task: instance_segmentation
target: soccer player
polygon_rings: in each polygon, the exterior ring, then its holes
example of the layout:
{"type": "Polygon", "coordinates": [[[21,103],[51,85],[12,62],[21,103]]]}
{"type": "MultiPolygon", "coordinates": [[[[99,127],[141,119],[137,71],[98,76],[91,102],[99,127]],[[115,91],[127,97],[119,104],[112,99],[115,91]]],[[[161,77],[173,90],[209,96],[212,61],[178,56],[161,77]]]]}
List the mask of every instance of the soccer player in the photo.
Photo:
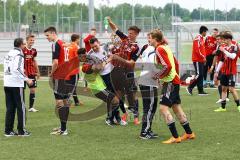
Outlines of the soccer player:
{"type": "Polygon", "coordinates": [[[67,123],[69,112],[69,104],[68,102],[69,96],[73,91],[76,85],[77,80],[77,76],[76,75],[72,75],[68,76],[72,71],[73,69],[78,67],[79,66],[79,62],[76,57],[75,59],[77,60],[78,64],[74,67],[75,63],[73,63],[69,62],[69,54],[67,49],[63,45],[63,41],[59,39],[58,40],[57,32],[55,27],[47,27],[49,28],[45,29],[44,33],[46,37],[49,42],[53,42],[52,47],[52,68],[51,72],[48,76],[52,77],[54,94],[56,105],[56,112],[58,115],[60,120],[60,124],[61,124],[60,128],[54,128],[52,133],[50,134],[55,135],[64,135],[62,136],[68,135],[67,127],[67,123]]]}
{"type": "Polygon", "coordinates": [[[239,112],[240,112],[240,104],[238,94],[235,88],[236,77],[237,71],[237,60],[239,55],[238,54],[239,48],[237,44],[233,44],[232,41],[233,37],[231,33],[227,32],[225,32],[222,34],[223,42],[227,45],[225,46],[220,46],[219,51],[220,49],[221,53],[222,54],[218,55],[222,57],[218,65],[214,76],[217,77],[221,69],[221,76],[220,83],[222,87],[222,96],[221,107],[213,111],[220,112],[226,111],[226,104],[227,90],[229,89],[233,96],[239,112]]]}
{"type": "Polygon", "coordinates": [[[34,106],[35,96],[36,89],[37,85],[37,79],[41,78],[40,77],[40,72],[39,70],[37,60],[36,62],[37,50],[31,46],[35,45],[34,44],[35,40],[35,36],[33,35],[28,35],[26,38],[26,46],[23,50],[24,58],[24,68],[26,76],[30,79],[33,79],[33,85],[29,86],[28,84],[28,86],[30,90],[29,101],[29,112],[37,112],[39,111],[32,106],[34,106]]]}
{"type": "MultiPolygon", "coordinates": [[[[73,59],[78,57],[78,53],[77,53],[79,48],[80,36],[76,34],[72,34],[71,37],[71,43],[66,49],[68,53],[67,55],[70,62],[73,59]]],[[[79,106],[81,103],[81,105],[84,104],[80,102],[77,96],[77,90],[76,92],[77,86],[77,82],[76,85],[76,86],[73,92],[73,98],[75,105],[75,106],[79,106]]],[[[70,74],[70,76],[77,76],[77,81],[78,83],[79,77],[79,68],[75,68],[75,70],[74,68],[70,74]]]]}
{"type": "MultiPolygon", "coordinates": [[[[159,88],[158,80],[152,78],[153,75],[158,71],[155,64],[156,56],[155,52],[155,48],[149,44],[146,45],[145,44],[141,51],[141,58],[137,61],[135,69],[140,67],[142,69],[138,81],[139,87],[141,91],[142,98],[143,104],[142,128],[139,138],[143,139],[151,139],[156,138],[159,136],[153,132],[152,129],[152,121],[155,114],[157,108],[158,96],[158,86],[159,88]]],[[[149,38],[150,34],[148,34],[148,40],[150,44],[149,38]]]]}
{"type": "Polygon", "coordinates": [[[113,82],[114,88],[122,98],[124,92],[126,93],[129,105],[128,109],[134,114],[134,124],[136,125],[140,124],[138,117],[139,116],[138,109],[138,102],[136,94],[137,88],[134,77],[134,68],[135,62],[138,58],[140,54],[139,55],[140,52],[139,47],[136,41],[137,36],[138,36],[140,31],[142,31],[136,26],[132,26],[128,28],[128,35],[126,35],[121,31],[119,29],[116,24],[115,25],[109,16],[108,20],[110,28],[120,37],[121,41],[121,45],[118,52],[113,55],[112,56],[112,62],[113,64],[116,68],[115,73],[117,73],[118,74],[113,74],[111,75],[111,79],[113,82]]]}
{"type": "Polygon", "coordinates": [[[179,93],[180,87],[179,68],[178,63],[173,54],[169,46],[165,44],[161,44],[163,40],[163,35],[161,31],[157,30],[153,30],[150,34],[150,44],[154,46],[156,49],[156,56],[157,64],[161,69],[160,71],[156,73],[152,76],[155,80],[159,79],[163,82],[162,87],[162,92],[160,102],[160,112],[168,126],[172,135],[172,136],[169,140],[163,141],[163,143],[168,144],[175,143],[179,143],[184,140],[190,139],[194,139],[195,135],[192,131],[190,127],[189,123],[183,110],[181,106],[181,101],[179,93]],[[169,108],[172,108],[175,114],[180,122],[186,133],[181,137],[179,137],[172,114],[170,113],[169,108]]]}
{"type": "Polygon", "coordinates": [[[89,44],[90,39],[94,38],[96,35],[96,29],[94,28],[92,28],[90,32],[84,39],[84,41],[83,39],[85,46],[87,54],[91,49],[90,42],[89,44]]]}
{"type": "MultiPolygon", "coordinates": [[[[225,46],[225,44],[223,42],[222,37],[222,33],[224,32],[219,32],[221,33],[217,35],[216,38],[217,45],[216,49],[213,53],[214,56],[212,65],[209,71],[210,73],[214,73],[217,68],[217,66],[221,59],[222,59],[220,54],[221,54],[221,51],[219,50],[220,46],[225,46]]],[[[214,83],[218,88],[219,96],[219,100],[215,103],[221,103],[222,101],[222,87],[220,83],[221,76],[221,72],[220,70],[217,77],[214,77],[214,83]]],[[[229,89],[227,92],[227,96],[226,100],[228,103],[229,99],[229,89]]]]}
{"type": "Polygon", "coordinates": [[[85,74],[84,78],[86,79],[89,85],[88,86],[93,94],[98,98],[107,103],[107,111],[111,114],[113,109],[117,107],[119,104],[119,100],[117,96],[113,93],[107,89],[102,78],[100,74],[99,74],[102,69],[103,71],[103,69],[108,62],[107,58],[103,61],[97,57],[92,56],[88,54],[86,54],[86,52],[85,48],[80,48],[78,51],[79,58],[81,62],[84,62],[82,66],[82,70],[85,74]]]}
{"type": "Polygon", "coordinates": [[[5,128],[5,137],[9,137],[17,135],[22,136],[30,136],[30,132],[26,131],[25,127],[26,121],[25,107],[23,95],[24,81],[29,85],[31,86],[33,83],[33,81],[27,77],[24,73],[24,56],[22,50],[24,47],[23,40],[22,38],[18,38],[14,40],[14,49],[10,50],[8,54],[4,57],[4,87],[6,102],[6,107],[5,128]],[[18,122],[18,127],[17,125],[18,133],[15,133],[13,129],[14,129],[14,122],[16,110],[17,110],[18,122]]]}
{"type": "MultiPolygon", "coordinates": [[[[207,82],[207,78],[208,72],[210,68],[212,65],[213,60],[214,56],[213,54],[216,49],[217,46],[216,37],[218,34],[218,29],[216,28],[214,28],[212,32],[212,35],[206,36],[205,42],[206,56],[206,62],[204,66],[204,72],[203,76],[204,78],[203,85],[206,86],[207,82]]],[[[214,73],[210,73],[210,87],[214,87],[213,80],[214,73]]]]}
{"type": "Polygon", "coordinates": [[[192,55],[192,59],[195,70],[195,75],[194,79],[186,89],[188,93],[188,94],[192,95],[193,94],[192,92],[193,88],[197,85],[198,91],[198,95],[208,95],[203,89],[203,68],[205,61],[206,63],[206,58],[204,38],[206,36],[208,29],[206,26],[201,26],[199,30],[199,32],[200,34],[195,38],[193,42],[192,55]]]}

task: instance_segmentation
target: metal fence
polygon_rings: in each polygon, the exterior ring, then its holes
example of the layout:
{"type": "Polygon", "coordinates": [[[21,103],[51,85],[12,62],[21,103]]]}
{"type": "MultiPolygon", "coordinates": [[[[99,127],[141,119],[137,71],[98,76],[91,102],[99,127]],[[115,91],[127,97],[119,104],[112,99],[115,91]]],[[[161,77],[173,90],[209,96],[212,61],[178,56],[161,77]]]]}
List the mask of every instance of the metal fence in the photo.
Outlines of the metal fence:
{"type": "MultiPolygon", "coordinates": [[[[9,19],[6,23],[6,28],[5,30],[4,23],[5,22],[0,22],[0,36],[3,37],[15,37],[19,36],[19,31],[23,34],[29,33],[29,30],[34,32],[37,33],[42,33],[46,27],[51,26],[55,26],[58,30],[59,33],[88,33],[89,31],[89,22],[84,21],[80,21],[76,19],[60,19],[58,23],[56,22],[38,22],[38,20],[36,24],[28,23],[30,24],[20,24],[9,19]]],[[[148,32],[154,28],[159,28],[163,30],[165,30],[169,29],[169,26],[164,24],[165,23],[159,24],[156,20],[151,17],[136,17],[134,21],[130,20],[125,20],[119,19],[115,21],[115,22],[118,26],[123,32],[127,32],[127,30],[130,26],[135,25],[137,25],[140,29],[141,27],[142,32],[148,32]]],[[[94,24],[95,27],[100,34],[105,32],[104,23],[103,21],[96,21],[94,24]]],[[[108,31],[110,31],[110,28],[108,28],[108,31]]]]}

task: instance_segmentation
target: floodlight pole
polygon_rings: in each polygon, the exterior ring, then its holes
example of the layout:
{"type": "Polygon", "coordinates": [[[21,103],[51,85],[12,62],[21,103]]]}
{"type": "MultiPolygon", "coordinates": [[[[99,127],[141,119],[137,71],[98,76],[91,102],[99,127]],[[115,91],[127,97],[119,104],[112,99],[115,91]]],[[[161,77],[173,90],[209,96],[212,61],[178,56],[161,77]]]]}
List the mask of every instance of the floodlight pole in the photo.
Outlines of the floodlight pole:
{"type": "Polygon", "coordinates": [[[94,0],[89,0],[89,8],[88,6],[89,14],[89,30],[94,27],[94,0]]]}
{"type": "Polygon", "coordinates": [[[171,7],[172,13],[172,18],[171,16],[172,24],[172,32],[174,32],[174,25],[173,27],[174,19],[174,7],[173,0],[172,1],[172,9],[171,7]]]}
{"type": "Polygon", "coordinates": [[[6,32],[6,27],[7,29],[6,24],[6,0],[3,1],[4,7],[4,32],[6,32]]]}
{"type": "Polygon", "coordinates": [[[216,21],[216,11],[215,4],[216,6],[215,1],[215,0],[214,1],[214,21],[216,21]]]}
{"type": "Polygon", "coordinates": [[[21,1],[19,0],[18,3],[18,13],[19,11],[18,16],[19,16],[18,19],[19,19],[18,26],[17,37],[20,38],[21,22],[21,1]]]}
{"type": "Polygon", "coordinates": [[[135,25],[135,14],[134,1],[132,0],[132,25],[135,25]]]}
{"type": "Polygon", "coordinates": [[[58,32],[59,26],[59,5],[58,0],[57,1],[57,17],[56,28],[58,32]]]}

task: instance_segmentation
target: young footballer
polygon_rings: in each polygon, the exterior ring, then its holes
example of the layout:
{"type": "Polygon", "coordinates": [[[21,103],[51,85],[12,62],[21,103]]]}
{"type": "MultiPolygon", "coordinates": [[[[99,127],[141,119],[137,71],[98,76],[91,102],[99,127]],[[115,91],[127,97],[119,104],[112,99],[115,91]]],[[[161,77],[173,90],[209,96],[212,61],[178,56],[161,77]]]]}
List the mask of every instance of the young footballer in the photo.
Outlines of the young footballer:
{"type": "Polygon", "coordinates": [[[156,55],[157,65],[161,68],[158,72],[154,74],[152,78],[156,80],[159,79],[163,82],[162,87],[162,93],[160,97],[160,112],[168,126],[172,136],[171,138],[165,141],[163,141],[164,144],[179,143],[184,140],[193,139],[195,138],[195,134],[192,131],[190,127],[189,123],[183,110],[181,106],[181,101],[179,92],[180,88],[179,68],[178,63],[168,45],[164,44],[162,44],[163,38],[164,40],[162,32],[158,30],[155,30],[150,33],[150,44],[155,47],[156,51],[156,55]],[[176,128],[174,119],[172,115],[169,110],[171,107],[173,111],[177,117],[185,131],[184,135],[181,138],[179,135],[176,128]]]}
{"type": "Polygon", "coordinates": [[[62,40],[58,39],[57,32],[55,27],[48,27],[44,32],[45,35],[48,41],[53,43],[52,46],[52,68],[51,72],[49,76],[52,77],[53,86],[54,94],[56,105],[56,112],[58,117],[59,115],[60,123],[60,127],[58,128],[54,128],[52,133],[51,131],[52,136],[53,135],[68,135],[67,127],[67,123],[69,112],[69,105],[68,101],[69,97],[72,93],[76,85],[77,81],[77,77],[74,73],[74,75],[70,75],[70,74],[75,68],[79,67],[79,61],[77,57],[72,60],[74,61],[69,61],[69,56],[68,49],[64,47],[63,42],[62,40]]]}
{"type": "Polygon", "coordinates": [[[26,38],[26,46],[23,50],[24,58],[24,68],[26,76],[30,79],[33,79],[33,85],[29,86],[28,84],[28,86],[30,90],[29,101],[29,112],[38,112],[38,110],[34,108],[35,95],[37,84],[37,78],[38,80],[40,76],[40,72],[39,70],[37,60],[36,62],[37,50],[31,46],[35,45],[34,44],[35,40],[35,36],[33,35],[28,35],[26,38]]]}
{"type": "Polygon", "coordinates": [[[114,85],[114,89],[119,93],[117,94],[121,97],[126,94],[129,105],[128,109],[133,113],[134,117],[134,124],[136,125],[140,124],[138,117],[139,116],[138,109],[138,101],[136,95],[137,88],[134,77],[134,68],[135,62],[138,58],[140,54],[139,55],[140,52],[139,47],[136,41],[137,36],[138,36],[140,31],[142,31],[136,26],[132,26],[128,28],[128,35],[126,35],[121,31],[119,29],[116,24],[115,25],[109,16],[108,20],[110,28],[118,35],[121,40],[121,46],[120,46],[118,51],[112,56],[112,64],[117,68],[113,71],[118,74],[112,74],[111,80],[112,79],[114,85]]]}
{"type": "Polygon", "coordinates": [[[222,35],[223,42],[227,45],[223,46],[220,46],[219,50],[221,51],[221,54],[218,55],[222,57],[221,58],[220,62],[219,62],[214,76],[217,77],[221,69],[221,76],[220,83],[222,87],[222,96],[221,107],[215,110],[216,112],[225,111],[226,111],[226,106],[227,90],[229,89],[233,96],[238,110],[240,113],[240,104],[238,94],[235,88],[236,77],[237,71],[237,60],[239,55],[238,54],[239,49],[238,45],[233,43],[233,37],[231,33],[229,32],[224,32],[222,35]]]}

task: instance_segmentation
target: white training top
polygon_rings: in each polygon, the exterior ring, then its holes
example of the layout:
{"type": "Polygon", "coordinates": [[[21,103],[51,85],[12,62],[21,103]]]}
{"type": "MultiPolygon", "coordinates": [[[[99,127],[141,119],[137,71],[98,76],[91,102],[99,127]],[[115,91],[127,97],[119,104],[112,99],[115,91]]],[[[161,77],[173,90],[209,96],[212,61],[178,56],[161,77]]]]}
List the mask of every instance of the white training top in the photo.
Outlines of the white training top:
{"type": "Polygon", "coordinates": [[[158,70],[155,65],[156,58],[155,49],[154,47],[149,45],[144,51],[142,54],[142,55],[137,62],[136,66],[141,67],[141,71],[140,76],[138,80],[138,84],[141,85],[148,86],[159,87],[158,82],[158,81],[153,79],[152,77],[158,72],[158,70]]]}
{"type": "MultiPolygon", "coordinates": [[[[89,56],[95,57],[97,58],[102,62],[106,61],[108,58],[107,56],[108,54],[103,48],[101,45],[99,52],[95,52],[91,49],[88,53],[89,56]]],[[[108,74],[112,71],[114,67],[111,63],[107,63],[103,69],[99,72],[100,75],[104,75],[108,74]]]]}
{"type": "Polygon", "coordinates": [[[26,75],[24,73],[24,56],[21,49],[19,48],[15,48],[11,50],[10,50],[6,56],[4,58],[4,87],[24,87],[24,81],[28,79],[26,75]]]}

